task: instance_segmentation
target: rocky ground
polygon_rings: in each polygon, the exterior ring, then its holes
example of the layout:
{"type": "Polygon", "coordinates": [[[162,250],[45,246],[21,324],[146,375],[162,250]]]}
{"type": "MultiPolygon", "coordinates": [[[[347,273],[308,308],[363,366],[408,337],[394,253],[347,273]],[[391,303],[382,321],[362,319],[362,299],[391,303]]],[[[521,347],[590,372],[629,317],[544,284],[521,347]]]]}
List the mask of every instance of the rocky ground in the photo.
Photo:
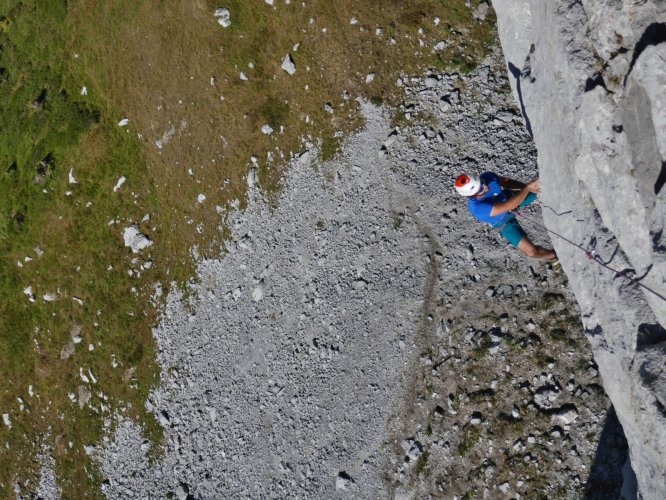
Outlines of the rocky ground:
{"type": "MultiPolygon", "coordinates": [[[[536,176],[535,152],[512,100],[500,53],[470,75],[446,74],[404,79],[406,102],[395,115],[363,103],[367,124],[359,134],[349,138],[337,159],[323,164],[308,152],[293,162],[277,200],[268,204],[254,185],[247,210],[232,214],[225,258],[201,262],[198,281],[189,299],[173,293],[160,325],[155,330],[164,378],[148,403],[166,430],[163,457],[148,461],[149,446],[139,428],[119,414],[115,434],[95,454],[101,463],[107,497],[281,498],[490,497],[578,497],[583,494],[609,407],[564,274],[556,275],[543,263],[526,259],[491,230],[472,220],[451,186],[460,169],[493,170],[525,181],[536,176]]],[[[620,439],[612,455],[598,477],[606,477],[626,461],[626,452],[620,439]]],[[[548,244],[545,233],[525,225],[538,242],[548,244]]],[[[539,218],[538,206],[528,212],[539,218]]]]}

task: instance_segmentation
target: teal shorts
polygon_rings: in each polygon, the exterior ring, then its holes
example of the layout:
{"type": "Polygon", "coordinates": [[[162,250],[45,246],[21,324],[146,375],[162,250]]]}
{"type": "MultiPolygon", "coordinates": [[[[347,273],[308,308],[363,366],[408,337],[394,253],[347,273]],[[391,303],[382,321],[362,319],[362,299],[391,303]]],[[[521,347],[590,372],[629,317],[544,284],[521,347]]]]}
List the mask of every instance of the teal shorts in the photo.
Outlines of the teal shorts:
{"type": "MultiPolygon", "coordinates": [[[[510,214],[510,219],[505,223],[502,224],[497,228],[501,228],[500,233],[504,238],[508,240],[510,244],[517,248],[520,242],[526,235],[516,218],[515,214],[510,214]]],[[[521,207],[527,206],[537,199],[537,195],[534,193],[529,193],[525,200],[518,206],[521,207]]]]}
{"type": "Polygon", "coordinates": [[[506,239],[516,248],[520,242],[526,235],[524,231],[515,217],[516,216],[512,216],[512,218],[507,222],[501,230],[500,234],[506,239]]]}

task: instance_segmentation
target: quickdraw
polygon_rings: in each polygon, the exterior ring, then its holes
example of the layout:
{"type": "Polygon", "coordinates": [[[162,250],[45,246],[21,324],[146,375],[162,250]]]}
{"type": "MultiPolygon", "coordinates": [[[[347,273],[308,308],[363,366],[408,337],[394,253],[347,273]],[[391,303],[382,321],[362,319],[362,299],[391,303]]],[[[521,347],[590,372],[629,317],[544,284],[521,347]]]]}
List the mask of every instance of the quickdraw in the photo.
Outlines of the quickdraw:
{"type": "MultiPolygon", "coordinates": [[[[560,234],[548,228],[543,224],[526,216],[517,210],[513,210],[512,213],[544,229],[548,232],[558,237],[584,252],[588,259],[593,260],[603,267],[614,273],[616,277],[626,277],[626,274],[611,267],[602,261],[594,249],[589,250],[574,242],[560,234]]],[[[641,282],[636,278],[630,278],[629,282],[637,285],[648,291],[662,300],[666,302],[666,297],[660,293],[654,290],[641,282]]]]}

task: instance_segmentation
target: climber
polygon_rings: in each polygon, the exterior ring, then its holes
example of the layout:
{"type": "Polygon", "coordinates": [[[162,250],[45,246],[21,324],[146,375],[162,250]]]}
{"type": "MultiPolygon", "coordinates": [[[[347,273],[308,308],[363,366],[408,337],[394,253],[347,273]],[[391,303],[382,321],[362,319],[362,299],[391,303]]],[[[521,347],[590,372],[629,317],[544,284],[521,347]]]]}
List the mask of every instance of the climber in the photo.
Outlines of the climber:
{"type": "Polygon", "coordinates": [[[469,210],[476,219],[489,224],[500,232],[503,237],[529,257],[551,260],[551,265],[554,270],[559,270],[559,264],[555,252],[532,243],[516,219],[515,210],[530,204],[537,199],[539,188],[539,179],[534,180],[527,184],[511,179],[499,176],[492,172],[484,172],[480,177],[464,174],[458,176],[455,182],[455,188],[459,194],[466,197],[469,210]]]}

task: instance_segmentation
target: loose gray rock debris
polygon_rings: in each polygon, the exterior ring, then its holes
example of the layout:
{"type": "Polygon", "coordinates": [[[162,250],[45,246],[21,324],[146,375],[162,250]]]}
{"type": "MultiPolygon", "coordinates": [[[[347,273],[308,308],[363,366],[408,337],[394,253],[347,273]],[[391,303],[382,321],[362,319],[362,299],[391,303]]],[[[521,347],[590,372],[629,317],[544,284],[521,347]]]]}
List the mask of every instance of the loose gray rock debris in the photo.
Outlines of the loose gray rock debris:
{"type": "Polygon", "coordinates": [[[361,134],[351,139],[339,162],[327,164],[327,174],[312,168],[317,156],[306,152],[290,169],[275,210],[260,199],[251,199],[247,210],[234,215],[227,256],[218,261],[202,261],[199,271],[202,285],[189,313],[177,294],[171,294],[164,319],[155,332],[160,349],[159,360],[164,369],[163,384],[152,396],[150,404],[165,428],[168,442],[162,462],[146,470],[139,430],[129,422],[121,421],[115,439],[102,456],[102,467],[109,480],[107,495],[163,495],[175,491],[181,481],[188,484],[194,497],[213,497],[221,491],[236,497],[288,496],[329,497],[335,493],[340,470],[355,480],[342,481],[348,492],[385,492],[381,477],[389,451],[381,447],[392,399],[398,396],[406,352],[404,340],[412,338],[421,303],[425,257],[421,234],[413,223],[396,230],[388,165],[373,159],[390,131],[381,109],[366,105],[368,125],[361,134]],[[361,288],[353,285],[361,280],[366,284],[361,288]]]}
{"type": "MultiPolygon", "coordinates": [[[[458,384],[471,391],[492,386],[495,378],[511,371],[504,361],[509,328],[492,330],[495,311],[546,286],[559,290],[562,286],[543,264],[529,261],[512,249],[495,233],[472,220],[450,183],[461,168],[481,171],[492,167],[524,181],[534,176],[534,151],[515,110],[510,121],[496,120],[496,114],[509,108],[508,83],[503,70],[484,65],[470,76],[426,74],[435,82],[412,78],[401,113],[405,116],[428,110],[438,123],[392,126],[382,109],[363,103],[366,127],[347,141],[337,159],[323,164],[308,151],[290,165],[276,203],[270,204],[253,188],[246,210],[229,215],[231,233],[223,259],[201,261],[189,302],[177,291],[169,295],[164,317],[154,332],[162,371],[161,386],[151,394],[147,405],[165,429],[164,456],[150,463],[140,428],[118,415],[115,436],[96,453],[106,480],[104,491],[109,498],[173,496],[255,498],[410,498],[418,491],[438,491],[425,484],[414,484],[430,463],[461,463],[456,479],[478,468],[478,461],[457,460],[453,440],[465,435],[457,420],[429,435],[419,419],[419,408],[432,407],[440,423],[451,414],[482,432],[493,423],[490,407],[468,412],[445,392],[424,394],[417,382],[423,370],[440,384],[458,384]],[[452,341],[471,351],[487,342],[495,343],[496,368],[466,376],[462,358],[446,361],[452,341]],[[479,320],[487,330],[473,330],[469,338],[458,329],[479,320]],[[480,302],[489,286],[506,292],[480,302]],[[443,99],[452,112],[439,109],[443,99]]],[[[515,396],[506,402],[524,418],[540,416],[529,389],[516,383],[505,387],[515,396]]],[[[549,375],[562,378],[555,366],[529,372],[532,390],[547,384],[549,375]]],[[[592,421],[585,400],[577,401],[578,421],[592,421]]],[[[504,484],[489,473],[482,476],[490,489],[504,484]]],[[[516,322],[527,323],[526,312],[510,311],[516,322]]],[[[550,460],[528,449],[530,463],[550,460]]],[[[588,431],[597,437],[601,429],[593,421],[588,431]]],[[[545,235],[534,234],[535,241],[543,243],[545,235]]],[[[604,403],[603,393],[592,401],[604,403]]]]}
{"type": "MultiPolygon", "coordinates": [[[[400,127],[384,151],[393,168],[393,179],[404,191],[404,205],[398,213],[415,216],[427,237],[429,278],[425,285],[420,327],[415,349],[405,373],[408,378],[401,407],[392,411],[390,445],[396,451],[390,462],[389,481],[396,498],[503,497],[506,487],[514,497],[540,494],[553,499],[564,492],[582,497],[608,409],[572,295],[565,289],[566,277],[553,274],[544,263],[527,259],[506,244],[497,233],[472,220],[459,196],[438,183],[451,183],[461,170],[480,172],[490,169],[524,181],[536,176],[536,153],[510,97],[501,56],[498,52],[470,76],[427,74],[422,79],[410,79],[401,111],[406,116],[429,114],[431,123],[400,127]],[[553,418],[560,410],[568,423],[553,418]],[[562,389],[571,384],[571,393],[562,389]]],[[[523,223],[528,234],[540,243],[550,245],[543,230],[523,223]]],[[[619,472],[626,456],[626,447],[611,464],[619,472]]],[[[529,216],[540,218],[538,205],[533,207],[529,216]]]]}
{"type": "Polygon", "coordinates": [[[39,458],[39,462],[41,466],[39,483],[37,491],[37,498],[45,500],[57,500],[61,498],[61,493],[56,481],[55,462],[50,449],[47,446],[43,447],[39,458]]]}

